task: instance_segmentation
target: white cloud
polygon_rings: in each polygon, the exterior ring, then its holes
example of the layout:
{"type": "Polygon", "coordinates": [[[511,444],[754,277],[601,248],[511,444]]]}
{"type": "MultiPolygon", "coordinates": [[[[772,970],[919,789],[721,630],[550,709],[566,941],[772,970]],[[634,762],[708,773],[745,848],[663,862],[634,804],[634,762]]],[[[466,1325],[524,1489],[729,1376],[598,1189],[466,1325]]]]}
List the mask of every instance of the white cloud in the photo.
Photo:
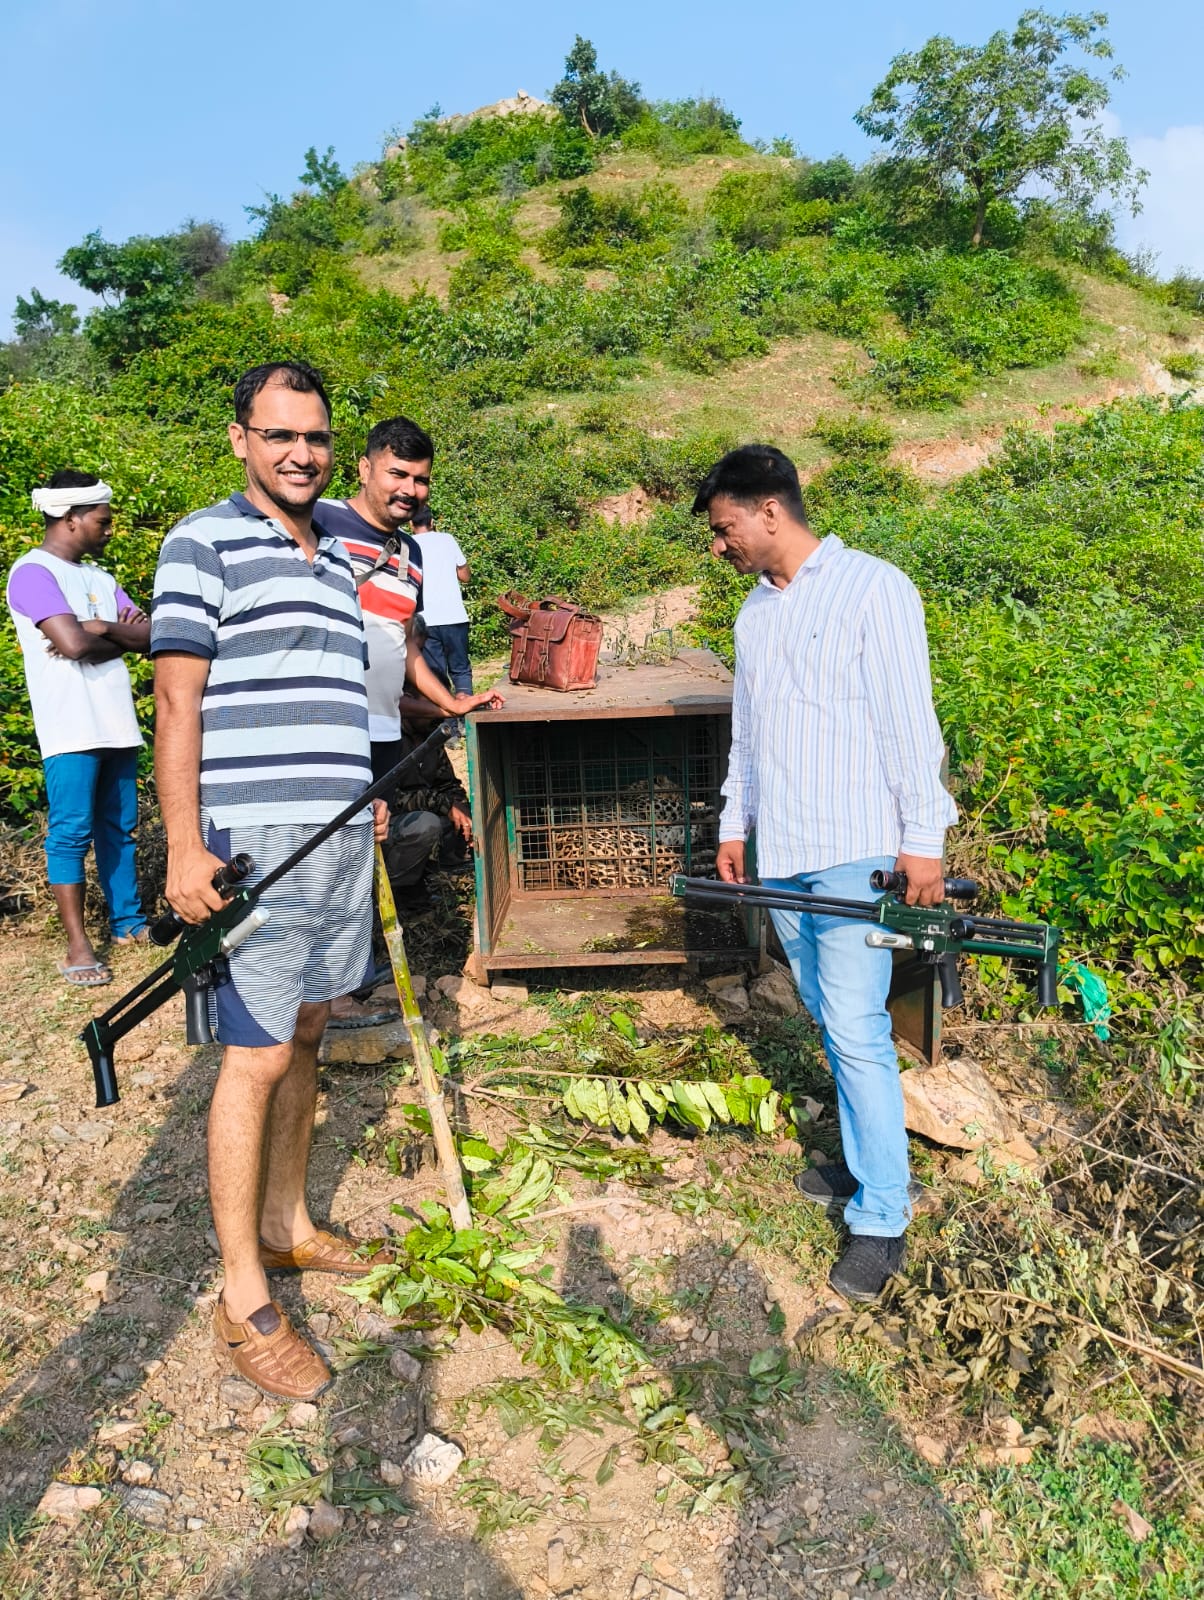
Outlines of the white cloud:
{"type": "Polygon", "coordinates": [[[1125,250],[1149,249],[1157,254],[1156,271],[1160,277],[1169,277],[1182,267],[1195,274],[1204,274],[1204,149],[1204,123],[1168,128],[1162,135],[1130,137],[1129,144],[1135,164],[1148,170],[1150,179],[1142,192],[1142,211],[1134,218],[1123,212],[1117,219],[1118,239],[1125,250]]]}

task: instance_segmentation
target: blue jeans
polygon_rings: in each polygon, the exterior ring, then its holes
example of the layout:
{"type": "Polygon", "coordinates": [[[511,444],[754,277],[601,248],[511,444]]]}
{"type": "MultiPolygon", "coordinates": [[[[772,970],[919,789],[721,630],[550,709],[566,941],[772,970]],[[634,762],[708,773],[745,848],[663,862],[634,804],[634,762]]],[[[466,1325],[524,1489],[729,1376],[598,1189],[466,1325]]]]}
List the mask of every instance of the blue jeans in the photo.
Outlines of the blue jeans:
{"type": "Polygon", "coordinates": [[[458,693],[471,694],[473,689],[472,674],[468,649],[469,623],[429,626],[423,654],[428,664],[444,684],[458,693]]]}
{"type": "Polygon", "coordinates": [[[89,846],[94,844],[98,877],[108,908],[111,934],[121,937],[145,925],[137,891],[134,836],[138,810],[136,781],[138,748],[68,752],[43,759],[48,801],[48,828],[45,846],[49,882],[53,885],[84,884],[84,861],[89,846]]]}
{"type": "MultiPolygon", "coordinates": [[[[770,912],[788,959],[803,1002],[818,1025],[835,1081],[844,1159],[860,1186],[843,1213],[850,1233],[884,1237],[900,1236],[910,1220],[908,1150],[898,1065],[886,1005],[892,970],[891,951],[868,948],[864,922],[776,910],[770,912]]],[[[875,868],[892,869],[894,858],[872,858],[786,879],[766,879],[769,886],[846,899],[870,899],[869,875],[875,868]]]]}

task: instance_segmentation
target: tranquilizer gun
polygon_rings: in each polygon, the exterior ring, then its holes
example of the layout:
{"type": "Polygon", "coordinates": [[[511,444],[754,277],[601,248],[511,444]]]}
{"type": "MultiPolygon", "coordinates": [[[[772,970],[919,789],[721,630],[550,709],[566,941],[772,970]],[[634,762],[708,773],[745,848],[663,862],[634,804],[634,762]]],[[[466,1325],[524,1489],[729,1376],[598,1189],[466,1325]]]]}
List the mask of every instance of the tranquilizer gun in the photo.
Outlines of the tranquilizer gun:
{"type": "Polygon", "coordinates": [[[208,1003],[210,990],[229,980],[228,956],[269,920],[270,912],[258,904],[260,897],[372,801],[391,793],[402,773],[429,751],[459,736],[458,720],[452,717],[438,725],[419,745],[321,828],[303,845],[252,886],[245,883],[254,866],[250,857],[240,853],[214,876],[213,887],[229,899],[202,923],[188,926],[173,912],[167,913],[149,928],[150,941],[161,946],[180,938],[175,952],[103,1013],[93,1018],[80,1035],[91,1057],[98,1109],[115,1104],[120,1099],[112,1058],[113,1045],[178,992],[186,996],[186,1039],[190,1045],[212,1043],[208,1003]]]}
{"type": "Polygon", "coordinates": [[[914,950],[921,961],[935,968],[940,980],[942,1007],[960,1006],[963,998],[957,963],[961,954],[987,954],[1012,957],[1037,963],[1037,1001],[1042,1008],[1057,1006],[1057,950],[1062,935],[1056,926],[977,916],[956,903],[975,899],[979,887],[972,879],[944,879],[945,902],[935,907],[905,904],[906,877],[901,873],[874,871],[868,883],[881,897],[873,901],[847,900],[772,887],[674,875],[670,881],[670,893],[693,903],[786,910],[871,923],[865,942],[875,948],[914,950]]]}

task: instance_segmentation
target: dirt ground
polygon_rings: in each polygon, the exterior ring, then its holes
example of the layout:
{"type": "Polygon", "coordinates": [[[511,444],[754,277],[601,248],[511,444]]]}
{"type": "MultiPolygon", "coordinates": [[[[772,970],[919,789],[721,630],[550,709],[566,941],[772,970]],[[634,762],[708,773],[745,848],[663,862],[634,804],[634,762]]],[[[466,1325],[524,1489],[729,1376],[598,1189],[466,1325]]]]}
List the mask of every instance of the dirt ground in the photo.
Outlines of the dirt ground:
{"type": "MultiPolygon", "coordinates": [[[[0,1487],[9,1511],[8,1547],[0,1549],[0,1589],[9,1600],[134,1596],[492,1597],[573,1594],[584,1600],[752,1600],[766,1596],[867,1597],[884,1589],[915,1598],[978,1594],[951,1517],[912,1452],[818,1362],[804,1366],[802,1387],[780,1400],[781,1457],[739,1504],[688,1519],[678,1507],[674,1469],[639,1458],[629,1429],[606,1418],[541,1446],[538,1428],[507,1434],[498,1405],[483,1403],[505,1379],[540,1384],[503,1336],[454,1329],[402,1337],[318,1275],[278,1280],[288,1312],[341,1361],[360,1354],[316,1407],[279,1408],[232,1380],[209,1329],[220,1277],[204,1187],[204,1128],[217,1050],[184,1048],[180,1005],[166,1006],[119,1047],[120,1104],[96,1112],[86,1057],[75,1037],[99,998],[108,1002],[152,964],[146,951],[113,952],[116,983],[99,997],[67,990],[55,974],[56,944],[47,935],[10,922],[0,940],[0,1020],[5,1040],[0,1111],[0,1487]],[[377,1483],[427,1429],[460,1445],[466,1459],[448,1486],[427,1493],[407,1481],[388,1510],[342,1511],[322,1538],[251,1497],[247,1447],[264,1430],[287,1437],[314,1464],[359,1465],[377,1483]],[[30,1516],[51,1482],[98,1487],[99,1504],[66,1522],[30,1516]]],[[[826,1305],[825,1262],[751,1247],[733,1220],[672,1203],[704,1163],[688,1140],[656,1133],[672,1184],[654,1192],[580,1181],[569,1206],[541,1226],[554,1283],[572,1303],[662,1309],[650,1356],[666,1374],[688,1361],[743,1373],[752,1354],[790,1338],[826,1305]]],[[[376,1155],[412,1097],[404,1061],[324,1069],[311,1186],[315,1214],[364,1237],[403,1221],[389,1212],[440,1195],[436,1173],[425,1163],[414,1177],[394,1176],[376,1155]]],[[[717,1018],[709,993],[654,974],[640,997],[649,1025],[682,1027],[717,1018]]],[[[498,1026],[496,1006],[467,1021],[431,986],[432,1012],[444,1029],[498,1026]]],[[[723,1417],[695,1421],[723,1456],[723,1417]]],[[[473,1131],[498,1134],[472,1106],[473,1131]]],[[[737,1149],[720,1158],[735,1170],[745,1158],[737,1149]]]]}

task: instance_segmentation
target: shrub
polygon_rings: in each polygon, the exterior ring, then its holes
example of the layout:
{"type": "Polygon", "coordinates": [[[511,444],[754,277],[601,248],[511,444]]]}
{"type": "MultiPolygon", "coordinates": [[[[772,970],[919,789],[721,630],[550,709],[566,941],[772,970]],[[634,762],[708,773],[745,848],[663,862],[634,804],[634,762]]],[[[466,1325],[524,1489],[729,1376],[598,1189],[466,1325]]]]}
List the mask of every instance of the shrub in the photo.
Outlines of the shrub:
{"type": "Polygon", "coordinates": [[[621,138],[622,148],[646,151],[663,164],[688,161],[700,155],[745,154],[750,148],[739,136],[740,121],[717,98],[705,98],[658,102],[646,108],[642,116],[623,131],[621,138]]]}
{"type": "Polygon", "coordinates": [[[938,337],[953,358],[966,362],[978,373],[998,372],[1011,367],[1037,365],[1063,356],[1081,335],[1078,301],[1066,281],[1053,269],[1037,267],[992,250],[962,256],[941,252],[912,253],[901,258],[887,297],[905,327],[938,337]]]}
{"type": "Polygon", "coordinates": [[[868,378],[855,380],[853,387],[884,395],[902,409],[942,409],[955,405],[964,397],[974,378],[973,366],[953,354],[938,337],[922,334],[910,338],[887,339],[869,347],[872,364],[868,378]]]}
{"type": "Polygon", "coordinates": [[[825,196],[800,197],[797,181],[785,172],[733,172],[724,177],[707,198],[706,209],[722,237],[743,248],[776,249],[787,239],[830,232],[841,214],[838,204],[825,196]]]}
{"type": "Polygon", "coordinates": [[[520,113],[504,117],[440,120],[436,111],[416,122],[408,134],[406,150],[386,159],[375,171],[384,198],[413,190],[425,194],[436,205],[451,205],[479,199],[501,191],[504,174],[509,173],[529,189],[545,182],[579,178],[594,169],[594,145],[582,127],[568,125],[562,118],[520,113]]]}
{"type": "Polygon", "coordinates": [[[844,507],[848,506],[850,519],[855,521],[890,508],[915,505],[923,499],[922,485],[905,467],[887,463],[876,453],[849,456],[810,479],[805,492],[805,498],[810,516],[822,518],[827,524],[834,523],[844,507]]]}
{"type": "Polygon", "coordinates": [[[1192,380],[1199,376],[1204,366],[1204,361],[1199,354],[1192,352],[1172,352],[1162,357],[1162,363],[1168,373],[1174,378],[1181,380],[1192,380]]]}
{"type": "Polygon", "coordinates": [[[954,405],[964,397],[974,379],[1014,367],[1037,365],[1064,355],[1081,336],[1082,324],[1077,298],[1060,274],[989,250],[963,256],[936,250],[910,253],[878,263],[885,303],[894,311],[910,337],[889,336],[869,346],[873,362],[868,376],[854,380],[853,387],[885,395],[902,407],[935,409],[954,405]]]}
{"type": "Polygon", "coordinates": [[[845,156],[838,154],[824,161],[816,162],[805,159],[799,161],[794,186],[798,198],[803,201],[823,200],[833,203],[853,199],[859,183],[858,171],[845,156]]]}
{"type": "Polygon", "coordinates": [[[665,253],[688,211],[679,191],[667,183],[648,184],[635,196],[597,194],[585,187],[570,189],[560,196],[560,221],[540,238],[539,250],[542,258],[567,266],[585,267],[609,265],[632,246],[656,240],[657,253],[665,253]]]}
{"type": "Polygon", "coordinates": [[[1115,346],[1101,346],[1086,355],[1076,363],[1076,370],[1085,377],[1114,377],[1121,371],[1121,356],[1115,346]]]}
{"type": "Polygon", "coordinates": [[[890,450],[894,440],[893,431],[882,418],[851,415],[834,415],[820,414],[810,430],[811,436],[818,438],[840,455],[862,455],[884,453],[890,450]]]}
{"type": "Polygon", "coordinates": [[[1163,292],[1168,302],[1185,310],[1204,314],[1204,276],[1193,275],[1180,270],[1166,284],[1163,292]]]}

